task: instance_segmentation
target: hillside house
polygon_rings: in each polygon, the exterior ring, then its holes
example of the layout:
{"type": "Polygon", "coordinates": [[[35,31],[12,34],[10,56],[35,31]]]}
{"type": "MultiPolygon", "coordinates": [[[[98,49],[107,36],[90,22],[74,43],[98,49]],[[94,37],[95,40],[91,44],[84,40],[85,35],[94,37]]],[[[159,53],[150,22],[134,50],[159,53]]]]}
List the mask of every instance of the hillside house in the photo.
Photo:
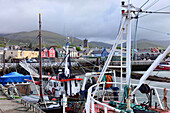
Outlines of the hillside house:
{"type": "Polygon", "coordinates": [[[159,49],[157,48],[153,48],[151,51],[151,52],[158,53],[159,53],[159,49]]]}
{"type": "MultiPolygon", "coordinates": [[[[57,58],[64,58],[66,54],[66,52],[65,48],[59,48],[55,49],[57,50],[57,56],[56,54],[57,58]]],[[[69,48],[70,56],[72,58],[78,58],[79,56],[78,51],[74,48],[69,48]]]]}
{"type": "Polygon", "coordinates": [[[20,48],[20,46],[18,45],[9,45],[11,46],[7,46],[8,50],[19,50],[20,48]]]}
{"type": "Polygon", "coordinates": [[[51,58],[55,58],[55,52],[54,48],[51,47],[48,51],[48,57],[51,58]]]}
{"type": "Polygon", "coordinates": [[[11,61],[9,60],[14,61],[14,58],[16,62],[17,61],[24,58],[27,59],[38,58],[39,54],[39,52],[37,51],[27,51],[23,50],[25,51],[19,50],[7,50],[5,55],[5,59],[8,61],[11,61]]]}
{"type": "Polygon", "coordinates": [[[88,48],[84,50],[83,53],[85,55],[90,55],[91,54],[93,50],[89,48],[88,48]]]}
{"type": "Polygon", "coordinates": [[[79,56],[78,51],[74,48],[69,48],[70,53],[70,57],[73,58],[78,58],[79,56]]]}
{"type": "Polygon", "coordinates": [[[78,57],[82,57],[84,55],[84,51],[78,51],[78,57]]]}
{"type": "Polygon", "coordinates": [[[41,54],[42,54],[42,58],[55,58],[56,57],[55,53],[55,49],[52,47],[48,49],[47,48],[43,48],[41,54]]]}
{"type": "Polygon", "coordinates": [[[4,62],[3,61],[3,50],[0,50],[0,63],[4,62]]]}
{"type": "Polygon", "coordinates": [[[48,58],[48,49],[47,48],[43,48],[41,54],[43,59],[44,58],[48,58]]]}
{"type": "Polygon", "coordinates": [[[65,56],[66,51],[62,48],[56,48],[56,57],[59,58],[64,58],[65,56]]]}
{"type": "Polygon", "coordinates": [[[107,52],[105,48],[104,49],[100,49],[94,50],[92,51],[91,56],[96,57],[104,57],[108,56],[109,53],[107,52]]]}

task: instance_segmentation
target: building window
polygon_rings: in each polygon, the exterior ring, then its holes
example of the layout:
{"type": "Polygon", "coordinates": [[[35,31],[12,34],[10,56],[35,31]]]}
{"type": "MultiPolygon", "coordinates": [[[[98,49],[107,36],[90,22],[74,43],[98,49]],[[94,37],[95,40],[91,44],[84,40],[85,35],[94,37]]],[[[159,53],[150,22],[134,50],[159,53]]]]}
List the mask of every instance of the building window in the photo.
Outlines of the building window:
{"type": "Polygon", "coordinates": [[[52,82],[49,82],[49,86],[53,87],[52,86],[52,82]]]}
{"type": "Polygon", "coordinates": [[[10,53],[13,54],[13,52],[10,53]]]}

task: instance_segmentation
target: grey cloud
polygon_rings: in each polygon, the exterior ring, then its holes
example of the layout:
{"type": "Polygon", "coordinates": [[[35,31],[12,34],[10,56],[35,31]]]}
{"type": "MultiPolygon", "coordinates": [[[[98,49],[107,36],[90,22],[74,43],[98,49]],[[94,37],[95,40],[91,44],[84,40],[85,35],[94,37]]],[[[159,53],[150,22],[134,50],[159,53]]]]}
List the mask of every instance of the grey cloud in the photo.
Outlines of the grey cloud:
{"type": "MultiPolygon", "coordinates": [[[[0,32],[3,33],[27,31],[38,29],[38,13],[41,12],[42,14],[42,29],[65,35],[78,37],[83,39],[87,38],[91,41],[98,39],[98,41],[108,41],[113,40],[116,36],[121,16],[120,13],[121,8],[120,5],[120,0],[0,0],[0,23],[1,27],[0,32]]],[[[139,19],[139,26],[140,26],[164,32],[168,32],[170,24],[169,19],[170,16],[166,15],[160,16],[153,15],[153,16],[150,15],[139,19]]],[[[160,39],[160,37],[164,37],[161,39],[165,39],[169,38],[165,35],[144,30],[138,28],[138,39],[147,38],[156,39],[160,39]]],[[[169,4],[169,0],[165,0],[162,2],[161,0],[156,4],[149,10],[156,10],[169,4]]],[[[139,7],[147,0],[139,0],[141,1],[132,0],[132,2],[135,6],[139,7]]],[[[150,0],[148,4],[144,8],[148,6],[148,5],[156,0],[150,0]]],[[[169,7],[164,11],[169,11],[170,9],[169,7]]],[[[134,19],[133,22],[134,24],[134,19]]]]}

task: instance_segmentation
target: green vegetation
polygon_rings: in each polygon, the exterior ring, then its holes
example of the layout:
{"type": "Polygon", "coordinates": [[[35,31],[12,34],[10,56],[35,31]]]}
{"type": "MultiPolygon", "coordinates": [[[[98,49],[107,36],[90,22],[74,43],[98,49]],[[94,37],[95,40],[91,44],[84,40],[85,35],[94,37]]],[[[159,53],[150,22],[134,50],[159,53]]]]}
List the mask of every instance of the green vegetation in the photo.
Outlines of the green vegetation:
{"type": "Polygon", "coordinates": [[[62,48],[62,46],[60,45],[58,45],[57,48],[62,48]]]}
{"type": "Polygon", "coordinates": [[[0,100],[5,100],[9,98],[7,98],[0,98],[0,100]]]}
{"type": "MultiPolygon", "coordinates": [[[[47,45],[43,43],[42,44],[42,49],[43,47],[47,48],[47,45]]],[[[35,48],[39,48],[39,44],[37,44],[34,48],[35,50],[35,48]]]]}
{"type": "Polygon", "coordinates": [[[121,47],[117,47],[116,49],[121,49],[121,47]]]}
{"type": "Polygon", "coordinates": [[[81,51],[81,48],[80,47],[76,47],[77,52],[78,51],[81,51]]]}
{"type": "Polygon", "coordinates": [[[0,47],[3,47],[4,45],[5,44],[0,44],[0,47]]]}

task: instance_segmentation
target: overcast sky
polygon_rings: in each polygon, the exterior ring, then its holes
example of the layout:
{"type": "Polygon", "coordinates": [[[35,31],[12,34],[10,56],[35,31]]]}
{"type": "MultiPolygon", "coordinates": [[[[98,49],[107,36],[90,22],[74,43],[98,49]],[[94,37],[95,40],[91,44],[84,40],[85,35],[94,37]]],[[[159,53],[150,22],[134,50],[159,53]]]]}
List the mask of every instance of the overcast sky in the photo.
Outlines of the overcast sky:
{"type": "MultiPolygon", "coordinates": [[[[115,39],[118,29],[120,22],[121,15],[120,14],[121,7],[120,6],[120,0],[0,0],[0,33],[12,33],[16,32],[27,31],[38,30],[38,14],[41,13],[42,15],[42,29],[69,36],[73,36],[78,37],[82,39],[86,38],[91,41],[99,41],[110,42],[115,39]]],[[[170,35],[165,34],[170,32],[170,15],[150,14],[152,15],[145,16],[139,19],[139,26],[142,27],[153,30],[153,31],[146,30],[144,29],[138,28],[137,39],[170,40],[170,35]]],[[[149,10],[153,11],[169,6],[161,11],[169,11],[170,13],[170,0],[151,0],[142,8],[145,9],[150,6],[151,3],[157,2],[155,5],[148,9],[149,10]]],[[[139,7],[148,0],[132,0],[133,5],[139,7]]],[[[132,31],[134,31],[134,24],[137,21],[133,20],[132,23],[132,31]]]]}

